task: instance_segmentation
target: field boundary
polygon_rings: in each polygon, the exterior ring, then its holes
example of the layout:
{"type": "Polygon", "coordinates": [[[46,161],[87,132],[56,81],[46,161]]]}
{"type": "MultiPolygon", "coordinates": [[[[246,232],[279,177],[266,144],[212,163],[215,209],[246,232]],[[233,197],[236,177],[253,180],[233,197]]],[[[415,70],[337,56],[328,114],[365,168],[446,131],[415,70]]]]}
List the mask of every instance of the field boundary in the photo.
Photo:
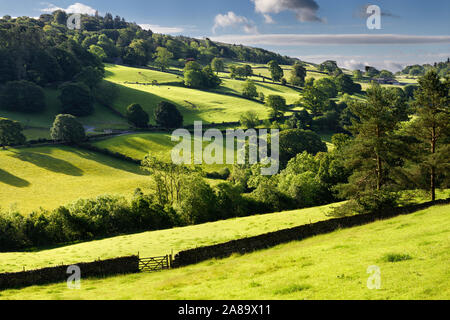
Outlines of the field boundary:
{"type": "MultiPolygon", "coordinates": [[[[237,253],[244,254],[273,247],[282,244],[306,239],[318,235],[330,233],[334,231],[363,225],[382,220],[393,218],[397,216],[409,214],[435,206],[450,204],[450,198],[447,199],[395,208],[390,211],[379,214],[368,214],[332,219],[273,232],[251,237],[234,240],[223,243],[180,251],[173,258],[172,254],[160,257],[142,258],[138,256],[131,256],[87,263],[71,264],[80,267],[82,278],[105,277],[115,275],[157,271],[178,268],[199,263],[208,260],[218,258],[225,258],[237,253]]],[[[26,271],[0,274],[0,290],[19,288],[36,285],[42,285],[66,281],[69,276],[67,272],[69,265],[26,271]]]]}
{"type": "Polygon", "coordinates": [[[318,235],[325,234],[341,229],[364,225],[377,221],[392,218],[401,215],[409,214],[432,207],[432,206],[450,204],[450,198],[447,199],[395,208],[388,212],[384,212],[380,214],[368,214],[332,219],[273,232],[251,237],[238,239],[223,243],[214,245],[200,247],[188,250],[182,251],[175,255],[173,263],[173,268],[181,267],[194,264],[211,259],[218,258],[226,258],[236,253],[243,254],[272,247],[289,242],[302,240],[308,238],[318,235]]]}
{"type": "Polygon", "coordinates": [[[20,288],[37,285],[41,285],[60,282],[65,282],[71,274],[68,273],[69,266],[78,266],[81,272],[80,277],[82,278],[105,277],[120,274],[127,274],[139,272],[139,256],[129,256],[105,260],[101,260],[87,263],[79,263],[26,271],[0,274],[0,290],[20,288]]]}

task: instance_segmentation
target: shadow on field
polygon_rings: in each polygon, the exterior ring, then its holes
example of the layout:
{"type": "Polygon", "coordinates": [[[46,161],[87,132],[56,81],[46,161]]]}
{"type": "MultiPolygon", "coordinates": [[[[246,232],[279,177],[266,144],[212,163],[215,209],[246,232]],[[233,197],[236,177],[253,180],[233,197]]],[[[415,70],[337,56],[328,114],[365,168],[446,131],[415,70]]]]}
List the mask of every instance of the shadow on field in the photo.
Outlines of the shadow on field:
{"type": "Polygon", "coordinates": [[[85,150],[73,149],[72,152],[77,155],[85,159],[90,160],[115,169],[124,171],[138,175],[144,176],[149,174],[141,170],[139,166],[125,161],[113,158],[94,152],[85,150]]]}
{"type": "Polygon", "coordinates": [[[14,187],[23,188],[27,187],[31,184],[29,182],[1,169],[0,170],[0,183],[4,183],[14,187]]]}
{"type": "Polygon", "coordinates": [[[265,85],[258,82],[257,85],[258,86],[265,88],[272,91],[279,92],[283,92],[283,91],[277,88],[275,88],[271,86],[265,85]]]}
{"type": "Polygon", "coordinates": [[[159,102],[166,101],[176,105],[178,110],[185,116],[185,122],[186,120],[186,115],[191,114],[195,114],[196,112],[189,109],[184,106],[177,103],[173,101],[159,96],[153,93],[147,92],[144,90],[146,86],[142,86],[142,90],[140,90],[128,87],[119,83],[115,83],[120,91],[120,98],[116,100],[113,104],[115,109],[120,112],[125,113],[123,106],[127,106],[131,104],[136,103],[140,104],[145,111],[149,114],[150,120],[152,122],[154,122],[154,110],[159,102]]]}
{"type": "Polygon", "coordinates": [[[31,163],[39,167],[56,173],[60,173],[72,176],[83,176],[83,170],[66,161],[60,159],[54,158],[48,155],[40,153],[23,151],[15,151],[13,157],[17,159],[31,163]]]}

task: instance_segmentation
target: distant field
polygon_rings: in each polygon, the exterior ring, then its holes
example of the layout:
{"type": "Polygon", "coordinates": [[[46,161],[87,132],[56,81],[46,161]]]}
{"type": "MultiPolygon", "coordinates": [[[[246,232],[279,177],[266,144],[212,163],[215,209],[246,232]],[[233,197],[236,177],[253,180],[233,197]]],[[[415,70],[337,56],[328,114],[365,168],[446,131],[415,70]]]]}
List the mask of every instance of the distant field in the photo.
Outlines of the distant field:
{"type": "Polygon", "coordinates": [[[145,190],[150,178],[142,173],[140,168],[136,165],[92,152],[62,146],[60,147],[46,147],[19,149],[0,150],[0,204],[3,209],[9,209],[11,206],[26,214],[41,207],[48,209],[52,209],[58,206],[63,205],[81,198],[89,198],[104,194],[121,194],[125,196],[131,196],[136,188],[141,187],[145,190]]]}
{"type": "MultiPolygon", "coordinates": [[[[258,93],[262,92],[266,97],[270,95],[279,95],[283,96],[286,100],[287,104],[292,104],[296,102],[300,99],[301,90],[296,90],[288,87],[274,84],[270,83],[265,83],[255,82],[257,89],[258,93]]],[[[244,81],[235,80],[231,79],[225,79],[222,84],[218,91],[226,93],[230,93],[237,94],[241,95],[243,90],[244,81]]]]}
{"type": "MultiPolygon", "coordinates": [[[[443,299],[450,299],[450,272],[448,266],[450,259],[450,221],[448,217],[450,206],[438,206],[412,214],[311,238],[244,255],[237,255],[221,260],[212,260],[188,267],[155,273],[137,274],[94,280],[82,280],[81,290],[69,290],[65,283],[0,292],[1,299],[201,299],[290,299],[294,300],[313,299],[443,299]],[[369,266],[376,266],[380,268],[381,290],[369,290],[367,286],[369,266]]],[[[72,257],[79,251],[72,246],[65,248],[65,255],[72,257]]],[[[130,237],[120,244],[127,247],[136,244],[130,237]]],[[[106,250],[106,243],[98,242],[98,250],[106,250]]],[[[212,227],[207,234],[215,234],[212,227]]],[[[158,243],[165,243],[162,237],[158,243]]],[[[21,259],[26,259],[25,253],[21,259]]]]}
{"type": "Polygon", "coordinates": [[[209,245],[228,241],[248,236],[256,235],[327,219],[325,214],[330,206],[319,207],[285,212],[239,218],[192,226],[123,236],[66,246],[58,248],[33,252],[0,253],[0,272],[21,271],[24,265],[27,269],[38,268],[61,263],[71,263],[95,260],[99,258],[104,259],[140,253],[141,257],[165,255],[192,248],[203,245],[209,245]]]}
{"type": "Polygon", "coordinates": [[[196,120],[202,120],[208,123],[217,123],[238,121],[242,112],[253,110],[263,119],[268,118],[268,109],[259,103],[240,98],[182,87],[163,83],[172,80],[175,82],[182,82],[182,79],[174,75],[163,73],[156,71],[136,69],[119,66],[112,66],[110,65],[106,67],[107,72],[107,76],[106,80],[119,84],[119,97],[114,104],[115,108],[120,112],[125,113],[126,107],[132,103],[139,103],[149,114],[152,122],[154,123],[153,115],[153,111],[158,103],[163,100],[172,102],[178,105],[184,117],[184,124],[191,124],[196,120]],[[130,82],[151,83],[153,79],[158,81],[161,85],[157,86],[147,85],[126,84],[125,82],[130,82]]]}

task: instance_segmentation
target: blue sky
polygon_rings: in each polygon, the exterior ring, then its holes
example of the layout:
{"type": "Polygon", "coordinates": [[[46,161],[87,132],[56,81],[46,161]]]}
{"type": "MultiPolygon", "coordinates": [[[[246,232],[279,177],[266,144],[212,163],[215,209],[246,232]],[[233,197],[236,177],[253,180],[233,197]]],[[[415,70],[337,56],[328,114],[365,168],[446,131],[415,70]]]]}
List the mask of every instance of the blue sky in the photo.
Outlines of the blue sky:
{"type": "Polygon", "coordinates": [[[9,1],[0,0],[0,15],[23,16],[37,17],[42,13],[61,8],[69,12],[91,13],[97,10],[103,15],[107,12],[125,17],[127,21],[133,21],[156,32],[187,35],[200,38],[205,37],[229,43],[241,43],[264,48],[312,62],[321,62],[328,59],[337,60],[341,66],[349,68],[362,68],[365,64],[396,71],[405,65],[417,63],[430,63],[447,59],[450,55],[450,0],[416,0],[374,1],[348,0],[342,1],[326,0],[190,0],[138,1],[84,0],[77,1],[56,0],[47,2],[28,0],[9,1]],[[364,9],[369,5],[379,5],[382,13],[380,30],[369,30],[366,25],[367,15],[364,9]]]}

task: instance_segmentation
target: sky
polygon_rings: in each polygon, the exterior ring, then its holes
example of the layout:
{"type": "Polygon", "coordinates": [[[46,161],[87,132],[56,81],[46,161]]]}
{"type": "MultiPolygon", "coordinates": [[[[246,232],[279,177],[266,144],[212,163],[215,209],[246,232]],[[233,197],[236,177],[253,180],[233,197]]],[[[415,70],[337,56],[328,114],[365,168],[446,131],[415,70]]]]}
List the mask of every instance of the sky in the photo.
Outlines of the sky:
{"type": "Polygon", "coordinates": [[[299,58],[304,61],[320,63],[326,60],[336,60],[341,67],[352,69],[363,69],[366,64],[382,69],[397,71],[407,65],[430,63],[443,61],[450,57],[450,0],[386,0],[382,1],[368,0],[228,0],[166,0],[162,1],[144,0],[113,1],[109,0],[80,0],[81,2],[62,0],[55,0],[48,2],[29,0],[0,0],[0,15],[23,16],[37,17],[41,14],[61,9],[71,13],[82,13],[93,14],[96,10],[102,15],[108,12],[123,17],[128,21],[136,23],[155,32],[176,35],[184,35],[199,38],[208,37],[212,40],[264,48],[281,54],[299,58]],[[366,24],[369,17],[367,10],[368,5],[377,5],[381,10],[380,29],[369,29],[366,24]]]}

